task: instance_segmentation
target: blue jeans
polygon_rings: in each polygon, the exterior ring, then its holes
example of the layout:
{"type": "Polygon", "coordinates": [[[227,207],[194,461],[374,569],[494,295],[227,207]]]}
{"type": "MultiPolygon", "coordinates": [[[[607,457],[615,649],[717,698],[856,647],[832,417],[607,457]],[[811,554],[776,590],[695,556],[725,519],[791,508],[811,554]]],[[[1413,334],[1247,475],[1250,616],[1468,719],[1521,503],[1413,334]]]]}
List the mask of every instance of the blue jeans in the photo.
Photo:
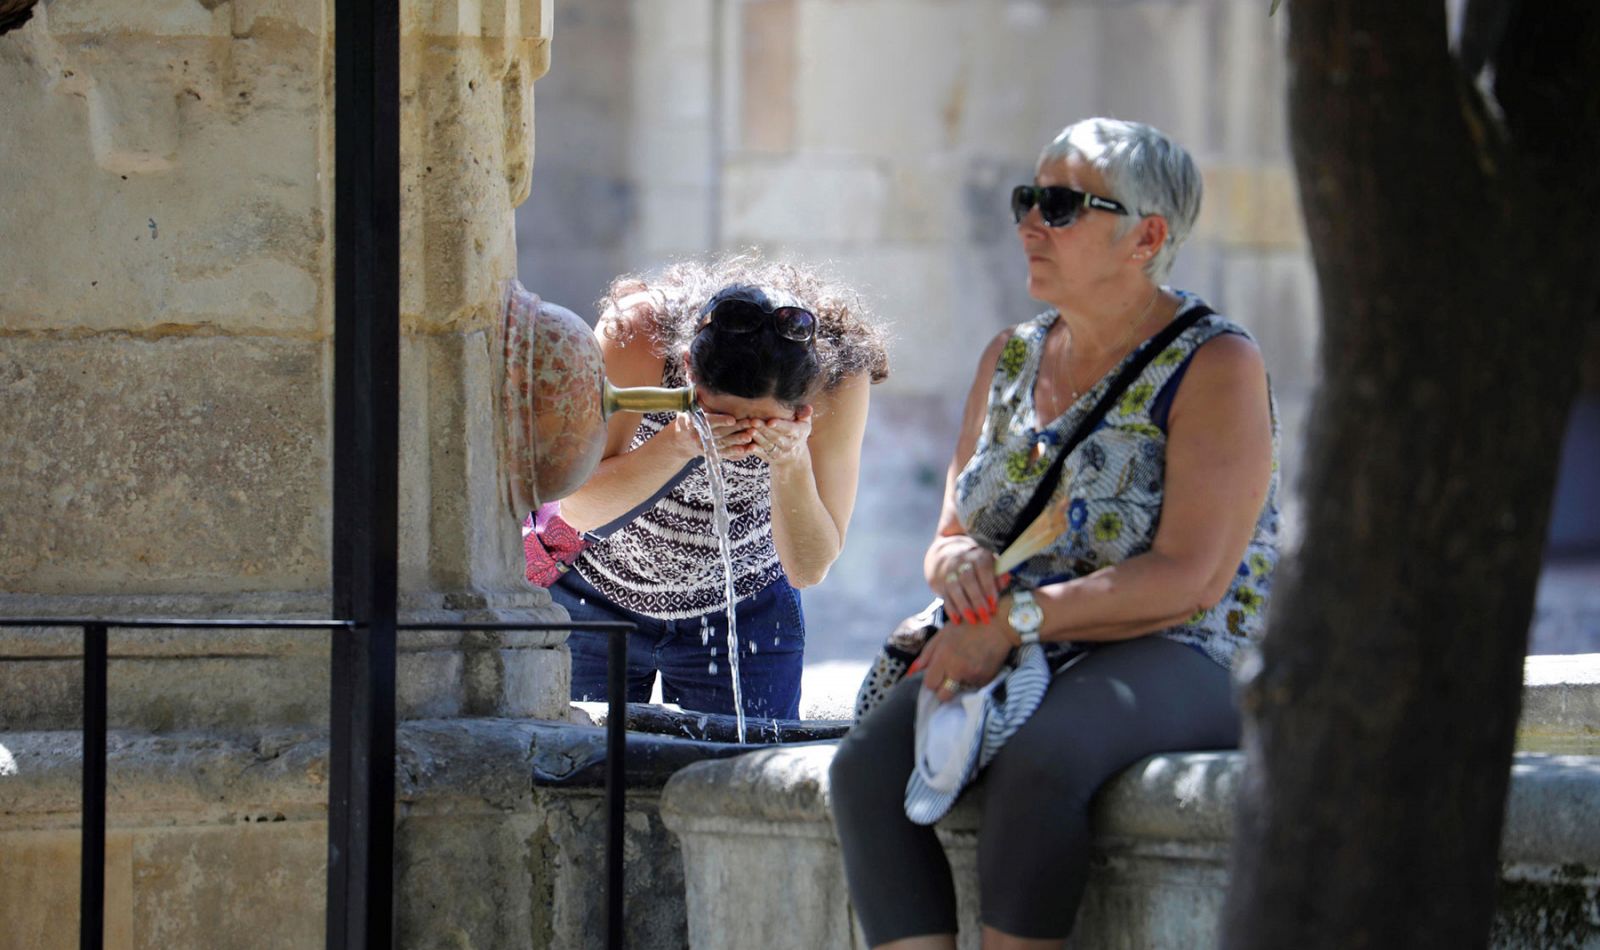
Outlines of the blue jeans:
{"type": "MultiPolygon", "coordinates": [[[[683,620],[667,620],[641,615],[614,604],[572,569],[549,589],[553,599],[567,608],[573,620],[628,621],[638,626],[628,637],[627,701],[648,703],[657,673],[661,674],[663,701],[697,711],[734,714],[729,668],[726,615],[721,610],[683,620]]],[[[804,643],[804,619],[799,592],[782,577],[754,595],[736,604],[742,706],[747,716],[798,719],[804,643]]],[[[606,701],[608,634],[574,630],[567,639],[572,659],[572,699],[582,701],[606,701]]]]}

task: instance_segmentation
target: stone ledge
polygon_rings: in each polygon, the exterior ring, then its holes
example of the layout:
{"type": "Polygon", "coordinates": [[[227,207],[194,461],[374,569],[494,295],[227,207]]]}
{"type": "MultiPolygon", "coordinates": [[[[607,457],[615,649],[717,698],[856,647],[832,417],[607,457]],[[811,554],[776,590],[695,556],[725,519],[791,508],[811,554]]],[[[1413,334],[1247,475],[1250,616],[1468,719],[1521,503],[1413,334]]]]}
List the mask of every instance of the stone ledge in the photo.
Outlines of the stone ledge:
{"type": "MultiPolygon", "coordinates": [[[[746,823],[814,823],[832,829],[827,772],[836,747],[834,743],[762,749],[728,760],[698,762],[677,773],[664,788],[662,810],[672,830],[690,833],[725,831],[746,823]]],[[[1157,755],[1138,762],[1109,783],[1096,799],[1094,819],[1098,837],[1204,844],[1231,841],[1234,801],[1245,766],[1242,753],[1229,751],[1157,755]]],[[[1514,757],[1502,849],[1503,861],[1562,864],[1579,855],[1600,855],[1600,757],[1520,753],[1514,757]]],[[[979,810],[976,795],[964,798],[939,825],[940,832],[955,835],[977,832],[979,810]]]]}
{"type": "MultiPolygon", "coordinates": [[[[253,734],[204,732],[160,733],[114,731],[107,734],[108,823],[113,826],[181,819],[188,823],[230,823],[263,813],[320,817],[326,810],[328,742],[325,733],[309,730],[270,730],[253,734]]],[[[401,722],[396,733],[396,800],[401,806],[461,813],[490,813],[526,808],[538,786],[596,792],[603,784],[606,733],[602,728],[524,719],[453,718],[401,722]]],[[[0,732],[0,828],[76,825],[81,812],[81,735],[75,731],[0,732]]],[[[745,754],[749,747],[630,732],[625,773],[629,793],[655,795],[671,775],[694,761],[745,754]]]]}
{"type": "Polygon", "coordinates": [[[1526,659],[1521,713],[1518,732],[1518,748],[1522,750],[1593,755],[1600,754],[1600,654],[1532,655],[1526,659]]]}
{"type": "MultiPolygon", "coordinates": [[[[764,749],[735,759],[703,762],[685,768],[666,783],[660,806],[664,825],[678,836],[684,849],[691,944],[702,950],[735,946],[762,933],[792,935],[772,947],[848,946],[847,933],[862,947],[843,889],[827,776],[835,746],[764,749]],[[803,854],[806,867],[793,867],[786,878],[808,892],[793,899],[809,907],[810,924],[761,901],[769,889],[758,869],[762,863],[783,860],[785,854],[803,854]],[[800,840],[813,843],[795,852],[800,840]]],[[[1074,947],[1188,948],[1218,920],[1225,891],[1235,796],[1245,767],[1238,751],[1160,755],[1141,761],[1114,779],[1095,801],[1096,869],[1081,912],[1074,947]]],[[[1501,855],[1503,880],[1534,890],[1518,897],[1523,903],[1565,899],[1573,888],[1584,906],[1600,911],[1600,757],[1519,753],[1513,764],[1501,855]]],[[[956,875],[963,947],[976,945],[975,853],[979,811],[977,795],[963,800],[938,827],[956,875]]],[[[1495,947],[1549,946],[1547,940],[1575,935],[1551,933],[1548,916],[1517,917],[1520,909],[1501,907],[1495,947]]],[[[1577,939],[1600,939],[1600,926],[1581,914],[1569,923],[1584,929],[1577,939]]]]}

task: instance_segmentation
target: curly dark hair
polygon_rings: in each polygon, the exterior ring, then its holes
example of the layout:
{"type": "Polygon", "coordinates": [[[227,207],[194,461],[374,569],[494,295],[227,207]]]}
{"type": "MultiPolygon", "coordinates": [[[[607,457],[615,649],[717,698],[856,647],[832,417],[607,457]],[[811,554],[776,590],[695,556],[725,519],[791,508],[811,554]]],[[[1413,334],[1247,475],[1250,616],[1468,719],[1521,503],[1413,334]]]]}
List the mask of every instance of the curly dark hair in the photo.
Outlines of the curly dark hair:
{"type": "Polygon", "coordinates": [[[614,279],[597,305],[601,332],[614,341],[624,342],[639,329],[647,335],[656,351],[665,356],[687,353],[698,329],[701,308],[721,289],[734,285],[765,287],[787,292],[802,301],[819,319],[815,347],[822,389],[833,389],[846,379],[866,372],[873,384],[888,378],[887,333],[872,317],[860,296],[815,265],[765,260],[753,251],[710,259],[693,259],[676,262],[650,274],[626,274],[614,279]],[[649,294],[653,305],[637,310],[644,318],[638,326],[619,319],[622,299],[640,293],[649,294]]]}

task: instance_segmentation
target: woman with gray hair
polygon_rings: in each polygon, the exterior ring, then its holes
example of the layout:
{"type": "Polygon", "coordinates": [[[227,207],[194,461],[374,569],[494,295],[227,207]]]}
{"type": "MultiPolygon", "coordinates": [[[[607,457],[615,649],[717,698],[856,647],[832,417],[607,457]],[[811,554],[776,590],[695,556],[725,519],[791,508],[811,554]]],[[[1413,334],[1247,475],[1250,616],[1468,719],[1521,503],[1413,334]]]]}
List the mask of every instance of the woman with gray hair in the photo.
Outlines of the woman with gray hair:
{"type": "Polygon", "coordinates": [[[988,344],[969,392],[937,531],[924,559],[925,575],[949,619],[928,641],[908,674],[842,740],[831,771],[832,799],[852,901],[872,946],[954,948],[956,927],[954,885],[933,828],[910,819],[921,707],[936,709],[995,683],[1015,650],[1039,643],[1052,671],[1036,709],[1006,738],[980,774],[965,778],[983,788],[977,871],[984,948],[1060,946],[1072,928],[1090,860],[1089,800],[1116,772],[1155,752],[1234,747],[1239,728],[1229,668],[1261,630],[1276,557],[1276,426],[1263,359],[1249,335],[1191,294],[1161,285],[1198,214],[1202,183],[1188,152],[1154,127],[1097,117],[1070,125],[1042,151],[1033,182],[1015,187],[1010,202],[1028,269],[1028,291],[1050,309],[999,334],[988,344]],[[995,560],[1037,489],[1052,529],[1034,555],[997,577],[995,560]]]}

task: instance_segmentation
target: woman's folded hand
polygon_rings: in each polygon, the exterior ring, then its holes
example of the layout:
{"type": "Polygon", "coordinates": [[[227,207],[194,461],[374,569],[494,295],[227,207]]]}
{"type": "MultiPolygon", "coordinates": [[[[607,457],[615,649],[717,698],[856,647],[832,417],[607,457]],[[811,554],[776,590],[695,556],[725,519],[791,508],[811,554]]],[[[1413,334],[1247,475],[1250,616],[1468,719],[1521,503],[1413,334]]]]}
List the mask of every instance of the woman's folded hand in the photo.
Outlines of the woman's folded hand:
{"type": "Polygon", "coordinates": [[[930,639],[912,669],[920,668],[926,671],[923,687],[936,693],[941,701],[948,701],[960,692],[984,686],[997,675],[1012,647],[1012,641],[1004,628],[1005,618],[996,618],[990,621],[944,628],[930,639]]]}
{"type": "Polygon", "coordinates": [[[929,587],[945,601],[945,611],[952,624],[973,624],[986,623],[993,619],[1000,594],[1009,583],[1009,575],[997,577],[994,571],[994,555],[967,535],[951,535],[938,540],[925,563],[929,587]]]}

